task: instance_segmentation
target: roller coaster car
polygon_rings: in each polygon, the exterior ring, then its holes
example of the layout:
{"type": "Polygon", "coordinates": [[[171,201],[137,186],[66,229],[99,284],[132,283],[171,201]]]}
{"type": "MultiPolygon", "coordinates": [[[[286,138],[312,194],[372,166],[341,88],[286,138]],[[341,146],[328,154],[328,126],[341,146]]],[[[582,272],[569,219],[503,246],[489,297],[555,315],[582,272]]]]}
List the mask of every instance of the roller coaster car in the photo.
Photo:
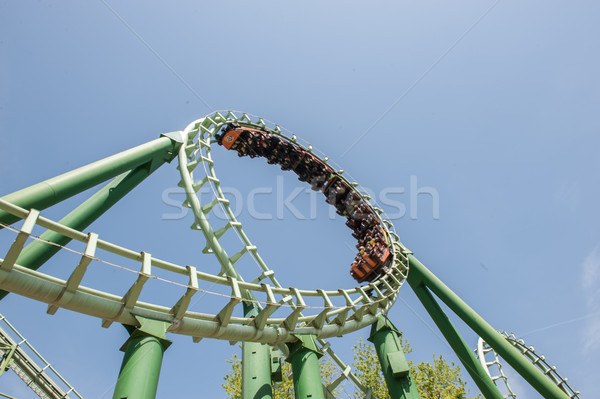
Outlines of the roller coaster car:
{"type": "Polygon", "coordinates": [[[351,266],[351,268],[350,273],[352,277],[360,283],[364,282],[368,273],[368,268],[364,268],[365,262],[357,262],[355,261],[351,266]]]}
{"type": "Polygon", "coordinates": [[[364,253],[361,260],[355,261],[352,265],[350,273],[354,279],[361,283],[365,281],[373,281],[376,277],[385,272],[387,272],[391,259],[389,249],[386,247],[381,257],[375,256],[377,255],[364,253]]]}
{"type": "Polygon", "coordinates": [[[331,174],[327,181],[325,183],[322,190],[324,195],[329,199],[329,195],[328,195],[335,182],[340,179],[339,176],[335,175],[336,174],[331,174]]]}
{"type": "Polygon", "coordinates": [[[333,205],[337,208],[343,209],[343,204],[341,204],[349,193],[353,191],[348,184],[342,179],[337,175],[332,174],[329,179],[325,183],[322,190],[326,198],[326,202],[333,205]]]}
{"type": "Polygon", "coordinates": [[[314,161],[312,166],[313,167],[309,181],[312,190],[317,191],[322,190],[328,179],[335,171],[328,165],[325,162],[311,154],[314,161]]]}
{"type": "Polygon", "coordinates": [[[228,151],[234,145],[242,133],[269,133],[265,130],[241,126],[237,124],[228,124],[223,130],[221,135],[217,136],[218,143],[224,146],[228,151]]]}
{"type": "Polygon", "coordinates": [[[391,259],[389,247],[390,243],[385,230],[381,228],[378,217],[357,192],[328,165],[309,151],[274,134],[264,128],[260,129],[243,126],[237,123],[230,123],[223,128],[220,134],[215,135],[217,142],[229,150],[237,150],[239,156],[248,155],[253,158],[257,156],[266,157],[269,164],[280,164],[283,170],[291,169],[297,174],[299,179],[310,183],[312,189],[322,191],[326,198],[326,202],[334,206],[338,214],[347,216],[346,224],[353,230],[352,234],[359,242],[360,252],[351,266],[351,275],[360,283],[367,281],[372,281],[388,271],[391,259]]]}
{"type": "Polygon", "coordinates": [[[322,186],[326,179],[321,176],[328,176],[333,170],[317,157],[313,154],[294,145],[294,150],[289,152],[289,156],[290,160],[289,167],[291,169],[297,174],[300,181],[309,182],[312,189],[317,190],[322,186]]]}
{"type": "Polygon", "coordinates": [[[292,163],[291,168],[296,174],[300,176],[306,172],[306,168],[305,157],[311,154],[299,148],[298,149],[300,151],[293,155],[297,156],[297,159],[292,163]]]}
{"type": "Polygon", "coordinates": [[[379,257],[373,254],[368,255],[370,254],[364,253],[362,256],[365,261],[373,268],[383,267],[389,258],[390,254],[388,248],[385,248],[381,257],[379,257]]]}
{"type": "Polygon", "coordinates": [[[231,149],[231,148],[237,140],[239,136],[242,132],[241,130],[233,129],[224,134],[222,138],[222,144],[227,150],[231,149]]]}

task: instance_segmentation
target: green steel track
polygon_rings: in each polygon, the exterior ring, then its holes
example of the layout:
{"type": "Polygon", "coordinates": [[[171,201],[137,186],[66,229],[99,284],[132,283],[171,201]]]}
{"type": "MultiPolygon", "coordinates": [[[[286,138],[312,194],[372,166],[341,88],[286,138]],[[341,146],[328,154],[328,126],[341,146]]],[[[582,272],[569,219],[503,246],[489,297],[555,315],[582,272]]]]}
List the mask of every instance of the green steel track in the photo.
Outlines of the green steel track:
{"type": "MultiPolygon", "coordinates": [[[[518,339],[514,334],[502,331],[501,334],[506,340],[520,351],[534,365],[544,374],[566,393],[572,399],[580,399],[580,392],[573,389],[569,384],[567,378],[563,377],[557,372],[557,368],[548,363],[544,355],[538,355],[533,346],[527,346],[523,339],[518,339]]],[[[510,387],[508,379],[502,369],[502,364],[498,355],[483,339],[479,338],[476,350],[477,356],[483,366],[488,370],[488,374],[492,379],[505,393],[505,398],[516,398],[517,396],[510,387]]]]}
{"type": "Polygon", "coordinates": [[[371,395],[325,340],[373,325],[371,337],[376,346],[390,391],[406,398],[418,397],[407,372],[402,367],[404,356],[395,344],[397,332],[385,316],[396,300],[405,281],[410,285],[486,398],[502,398],[487,369],[478,361],[435,299],[434,294],[546,398],[569,397],[552,380],[467,305],[404,247],[384,213],[340,167],[292,134],[285,134],[279,126],[245,113],[228,111],[215,113],[190,123],[184,130],[165,134],[153,141],[0,198],[0,228],[13,230],[17,237],[0,261],[0,289],[46,303],[50,315],[63,308],[102,319],[103,328],[117,322],[128,327],[132,336],[123,347],[126,352],[114,397],[136,397],[151,398],[156,389],[163,351],[170,345],[165,333],[191,336],[196,343],[202,339],[218,339],[244,343],[243,398],[270,398],[270,388],[256,397],[264,386],[270,386],[272,366],[265,367],[265,359],[273,359],[270,347],[279,348],[293,365],[297,397],[332,397],[333,389],[345,379],[352,381],[367,398],[371,395]],[[393,258],[390,270],[369,283],[355,287],[324,290],[317,287],[284,287],[263,259],[237,219],[222,189],[211,152],[215,134],[225,125],[234,122],[250,127],[265,128],[311,153],[330,166],[358,193],[378,217],[390,240],[393,258]],[[179,184],[187,194],[184,204],[194,212],[194,222],[190,228],[199,232],[200,251],[197,264],[184,266],[115,244],[93,232],[85,232],[89,225],[157,169],[174,158],[178,158],[179,184]],[[135,278],[127,290],[117,291],[110,285],[92,288],[81,284],[90,266],[116,269],[124,278],[135,278]],[[41,214],[45,209],[110,179],[107,185],[61,220],[54,221],[41,214]],[[69,278],[59,278],[38,270],[55,253],[67,250],[77,255],[78,260],[62,267],[71,270],[69,278]],[[179,299],[168,303],[139,300],[150,279],[179,289],[179,299]],[[328,387],[323,387],[315,372],[316,358],[328,353],[340,369],[340,376],[328,387]],[[209,296],[212,308],[201,312],[191,310],[190,305],[197,294],[209,296]],[[134,366],[142,342],[151,361],[141,371],[134,366]],[[215,256],[221,270],[214,274],[204,272],[206,256],[215,256]],[[126,373],[148,379],[149,389],[141,393],[133,377],[125,378],[126,373]],[[257,266],[253,272],[244,268],[242,273],[235,265],[247,257],[257,266]],[[217,211],[227,215],[227,221],[213,227],[210,214],[217,211]],[[198,192],[207,186],[212,197],[202,202],[198,192]],[[80,251],[66,247],[73,240],[86,249],[80,251]],[[36,225],[46,230],[39,236],[32,234],[36,225]],[[19,228],[12,224],[24,219],[19,228]]]}

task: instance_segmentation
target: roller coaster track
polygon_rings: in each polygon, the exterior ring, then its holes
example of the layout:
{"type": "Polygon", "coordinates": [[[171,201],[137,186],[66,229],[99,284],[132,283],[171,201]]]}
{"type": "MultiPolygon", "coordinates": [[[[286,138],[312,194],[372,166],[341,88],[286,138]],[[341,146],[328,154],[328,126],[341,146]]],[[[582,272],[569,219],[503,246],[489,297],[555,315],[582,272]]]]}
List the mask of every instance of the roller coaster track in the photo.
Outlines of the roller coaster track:
{"type": "MultiPolygon", "coordinates": [[[[255,347],[268,361],[255,361],[254,365],[269,366],[266,372],[261,371],[260,387],[271,382],[275,356],[268,360],[270,349],[256,343],[278,347],[292,362],[310,351],[316,375],[301,388],[320,396],[321,384],[316,357],[326,352],[339,368],[340,373],[329,386],[323,386],[327,399],[342,382],[351,381],[368,399],[372,394],[335,353],[327,339],[347,334],[373,324],[371,333],[377,348],[387,384],[399,396],[411,382],[403,365],[406,361],[397,344],[398,336],[386,323],[385,315],[398,298],[400,288],[407,281],[485,397],[501,399],[503,395],[494,384],[500,379],[506,382],[496,351],[545,398],[579,397],[545,360],[512,336],[501,335],[406,249],[382,210],[348,174],[309,144],[275,124],[245,113],[228,111],[215,113],[190,123],[184,130],[163,134],[161,138],[9,195],[0,199],[0,228],[15,234],[14,243],[0,255],[0,289],[46,303],[49,315],[63,308],[101,319],[103,328],[115,323],[140,328],[132,332],[127,344],[127,350],[141,339],[149,339],[155,347],[166,349],[165,332],[193,337],[194,342],[209,338],[243,343],[243,348],[255,347]],[[282,155],[282,170],[289,161],[281,147],[300,155],[292,168],[303,180],[316,164],[330,175],[322,190],[339,213],[347,211],[348,223],[359,240],[359,253],[351,269],[356,281],[373,280],[355,287],[332,290],[310,287],[284,287],[267,265],[237,219],[222,189],[212,155],[212,145],[222,143],[221,129],[256,131],[245,144],[253,146],[258,138],[280,141],[276,156],[282,155]],[[179,184],[187,196],[183,204],[193,211],[194,221],[190,229],[200,231],[197,264],[185,266],[113,243],[93,232],[83,233],[87,226],[152,172],[178,156],[179,184]],[[41,211],[112,177],[112,181],[59,222],[41,215],[41,211]],[[433,296],[437,297],[495,350],[490,362],[488,345],[480,342],[478,361],[433,296]],[[52,275],[37,269],[58,251],[65,255],[55,262],[52,275]],[[36,228],[47,230],[40,236],[33,233],[36,228]],[[195,307],[205,295],[211,299],[195,307]],[[164,289],[177,295],[160,295],[164,289]],[[213,270],[215,258],[220,269],[213,270]],[[365,225],[371,235],[363,235],[365,225]],[[490,368],[497,365],[493,378],[490,368]]],[[[118,380],[115,392],[126,392],[148,373],[118,380]]],[[[318,189],[324,175],[316,172],[310,185],[318,189]]],[[[152,366],[159,371],[163,352],[159,349],[152,366]]],[[[263,152],[271,164],[273,153],[263,152]]],[[[4,348],[15,348],[13,343],[6,341],[4,348]]],[[[255,378],[242,376],[242,384],[255,378]]],[[[243,355],[259,353],[243,349],[243,355]]]]}
{"type": "Polygon", "coordinates": [[[329,354],[342,371],[335,385],[347,377],[369,396],[368,392],[333,351],[325,339],[346,334],[372,324],[378,316],[387,312],[395,301],[408,273],[408,257],[410,253],[401,243],[390,222],[384,219],[382,210],[369,202],[371,198],[354,182],[346,180],[342,170],[307,144],[301,144],[295,135],[284,135],[281,128],[244,113],[218,112],[190,123],[183,131],[164,135],[182,142],[178,155],[181,180],[179,184],[187,193],[184,205],[192,209],[195,219],[191,228],[202,232],[206,241],[201,253],[215,255],[221,266],[220,273],[212,274],[200,271],[204,265],[182,266],[153,256],[147,251],[138,252],[101,239],[97,233],[84,233],[44,217],[36,209],[25,209],[0,199],[0,209],[24,221],[20,228],[6,225],[0,226],[18,233],[15,241],[0,261],[0,288],[48,304],[48,313],[52,314],[62,308],[100,318],[104,328],[116,322],[126,325],[138,325],[137,316],[171,323],[168,332],[193,337],[196,343],[203,338],[216,338],[233,342],[248,341],[264,343],[275,346],[294,341],[296,335],[316,335],[321,350],[329,354]],[[283,287],[275,277],[275,272],[268,267],[236,218],[223,192],[211,154],[211,146],[215,141],[214,136],[224,125],[235,122],[258,128],[268,128],[270,132],[298,145],[335,169],[337,174],[356,191],[377,216],[390,240],[393,259],[390,269],[370,283],[352,288],[342,288],[335,290],[283,287]],[[28,269],[16,263],[26,241],[42,239],[32,233],[35,225],[56,232],[84,245],[85,251],[62,247],[61,251],[70,251],[79,257],[67,279],[28,269]],[[81,284],[89,266],[117,269],[121,274],[135,275],[135,281],[126,292],[116,292],[111,285],[92,288],[81,284]],[[145,285],[151,279],[180,289],[180,299],[173,303],[150,303],[139,300],[145,285]],[[189,309],[193,297],[199,293],[208,294],[219,309],[209,313],[195,312],[189,309]],[[241,275],[234,265],[244,256],[251,257],[258,267],[255,275],[241,275]],[[208,216],[218,208],[229,218],[225,224],[215,229],[211,226],[208,216]],[[226,248],[220,240],[230,230],[240,241],[239,248],[226,248]],[[258,308],[258,314],[253,317],[240,317],[242,304],[251,304],[258,308]],[[213,198],[203,204],[197,192],[207,184],[210,188],[213,198]],[[137,262],[137,268],[121,266],[137,262]],[[187,279],[187,284],[181,283],[182,278],[187,279]]]}
{"type": "Polygon", "coordinates": [[[0,375],[9,368],[13,370],[17,376],[41,398],[56,399],[74,397],[83,398],[33,347],[6,319],[3,315],[0,315],[0,375]]]}
{"type": "MultiPolygon", "coordinates": [[[[501,333],[507,341],[515,347],[551,380],[555,384],[560,388],[571,398],[580,398],[580,392],[572,389],[568,383],[566,378],[561,377],[556,370],[556,366],[552,366],[545,360],[545,356],[536,354],[534,346],[527,347],[523,339],[519,339],[512,333],[502,331],[501,333]]],[[[508,383],[508,379],[502,370],[502,366],[498,354],[480,337],[475,352],[482,365],[494,382],[503,392],[506,398],[517,398],[508,383]],[[498,381],[503,381],[499,385],[498,381]]]]}

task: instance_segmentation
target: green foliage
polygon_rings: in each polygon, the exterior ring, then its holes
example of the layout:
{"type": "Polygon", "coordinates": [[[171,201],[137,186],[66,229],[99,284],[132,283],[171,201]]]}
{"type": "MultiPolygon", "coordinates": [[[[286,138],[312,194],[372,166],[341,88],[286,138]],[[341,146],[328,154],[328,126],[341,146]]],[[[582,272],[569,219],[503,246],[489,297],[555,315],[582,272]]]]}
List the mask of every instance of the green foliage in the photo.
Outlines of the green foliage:
{"type": "MultiPolygon", "coordinates": [[[[467,399],[466,382],[461,378],[460,367],[452,362],[448,363],[441,355],[437,357],[433,355],[433,364],[426,362],[422,362],[416,365],[411,360],[409,363],[411,375],[415,382],[421,399],[467,399]]],[[[353,372],[367,388],[372,389],[372,399],[390,399],[375,349],[371,344],[359,338],[353,349],[354,353],[353,372]]],[[[223,386],[227,394],[228,399],[236,399],[241,398],[241,359],[235,354],[231,359],[227,360],[232,366],[231,370],[226,374],[223,386]]],[[[273,399],[279,399],[294,398],[294,393],[291,367],[289,363],[283,362],[283,382],[273,384],[273,399]]],[[[332,382],[336,373],[336,368],[328,357],[323,357],[320,362],[323,383],[327,385],[332,382]]],[[[410,353],[412,349],[406,340],[401,339],[400,343],[405,353],[410,353]]],[[[363,398],[363,394],[355,391],[355,398],[363,398]]],[[[333,394],[337,396],[338,391],[333,394]]]]}
{"type": "Polygon", "coordinates": [[[235,353],[232,358],[226,361],[231,364],[231,370],[224,376],[225,382],[222,386],[224,388],[228,398],[233,399],[241,398],[241,360],[235,353]]]}
{"type": "MultiPolygon", "coordinates": [[[[452,362],[448,364],[440,355],[437,359],[434,354],[434,363],[422,362],[415,366],[413,361],[409,361],[411,375],[414,380],[421,399],[465,399],[467,393],[465,381],[460,378],[460,368],[452,362]]],[[[358,343],[353,347],[354,353],[353,372],[366,387],[372,389],[372,399],[390,399],[389,395],[374,346],[359,338],[358,343]]],[[[400,344],[405,353],[410,353],[412,349],[406,340],[401,340],[400,344]]],[[[362,393],[356,392],[354,398],[363,398],[362,393]]]]}
{"type": "Polygon", "coordinates": [[[467,392],[465,387],[466,383],[460,376],[460,368],[452,362],[449,364],[440,355],[437,359],[434,354],[433,361],[433,365],[424,361],[415,367],[411,368],[421,399],[460,399],[464,398],[467,392]]]}

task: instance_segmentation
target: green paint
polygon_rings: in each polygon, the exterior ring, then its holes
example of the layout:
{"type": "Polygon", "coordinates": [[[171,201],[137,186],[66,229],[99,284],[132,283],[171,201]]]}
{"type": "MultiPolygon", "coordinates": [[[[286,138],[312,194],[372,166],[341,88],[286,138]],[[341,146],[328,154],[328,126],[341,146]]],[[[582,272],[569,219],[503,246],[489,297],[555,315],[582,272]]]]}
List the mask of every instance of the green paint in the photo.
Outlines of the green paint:
{"type": "Polygon", "coordinates": [[[567,399],[568,396],[515,348],[490,325],[420,262],[413,256],[409,254],[409,262],[410,268],[408,278],[409,284],[414,288],[423,284],[439,298],[461,319],[508,363],[535,389],[545,398],[567,399]]]}
{"type": "Polygon", "coordinates": [[[112,399],[153,399],[156,395],[157,388],[164,348],[158,338],[148,335],[141,335],[130,340],[127,346],[114,394],[112,399]]]}
{"type": "Polygon", "coordinates": [[[166,331],[170,323],[161,321],[148,319],[136,316],[142,327],[136,329],[126,326],[131,333],[130,337],[121,348],[125,353],[112,399],[155,399],[163,355],[171,342],[165,339],[166,331]]]}
{"type": "MultiPolygon", "coordinates": [[[[82,231],[102,215],[138,185],[146,178],[166,162],[171,160],[175,148],[170,148],[144,164],[137,167],[133,170],[120,175],[59,221],[63,225],[77,230],[82,231]]],[[[60,247],[36,240],[29,244],[18,257],[17,264],[35,271],[60,250],[60,247]]],[[[51,230],[47,230],[39,237],[43,240],[63,246],[67,245],[72,239],[51,230]]],[[[0,300],[6,296],[8,292],[0,290],[0,300]]],[[[173,142],[176,148],[178,142],[173,142]]]]}
{"type": "MultiPolygon", "coordinates": [[[[98,161],[2,197],[6,201],[26,209],[36,208],[34,209],[42,210],[80,193],[118,175],[131,170],[150,161],[155,160],[161,163],[172,160],[176,154],[181,143],[167,137],[162,137],[152,141],[98,161]]],[[[20,218],[0,209],[0,223],[11,224],[15,222],[20,218]]]]}
{"type": "Polygon", "coordinates": [[[419,399],[419,395],[415,383],[411,377],[407,362],[402,348],[400,344],[400,339],[399,332],[385,316],[379,316],[377,320],[372,326],[370,336],[368,340],[374,344],[376,350],[387,387],[391,397],[401,399],[419,399]]]}
{"type": "Polygon", "coordinates": [[[297,336],[298,341],[288,345],[290,351],[288,359],[292,367],[295,396],[296,399],[304,399],[308,398],[315,399],[325,399],[319,364],[318,360],[322,355],[318,350],[316,345],[314,336],[297,336]]]}
{"type": "MultiPolygon", "coordinates": [[[[272,399],[271,372],[271,350],[270,346],[264,344],[253,342],[242,342],[242,399],[272,399]]],[[[245,301],[244,303],[245,317],[255,317],[258,313],[258,309],[252,304],[248,305],[245,301]]]]}
{"type": "Polygon", "coordinates": [[[458,332],[429,291],[422,285],[413,286],[409,278],[409,284],[446,339],[457,356],[485,398],[503,399],[504,397],[500,392],[483,367],[458,332]]]}

